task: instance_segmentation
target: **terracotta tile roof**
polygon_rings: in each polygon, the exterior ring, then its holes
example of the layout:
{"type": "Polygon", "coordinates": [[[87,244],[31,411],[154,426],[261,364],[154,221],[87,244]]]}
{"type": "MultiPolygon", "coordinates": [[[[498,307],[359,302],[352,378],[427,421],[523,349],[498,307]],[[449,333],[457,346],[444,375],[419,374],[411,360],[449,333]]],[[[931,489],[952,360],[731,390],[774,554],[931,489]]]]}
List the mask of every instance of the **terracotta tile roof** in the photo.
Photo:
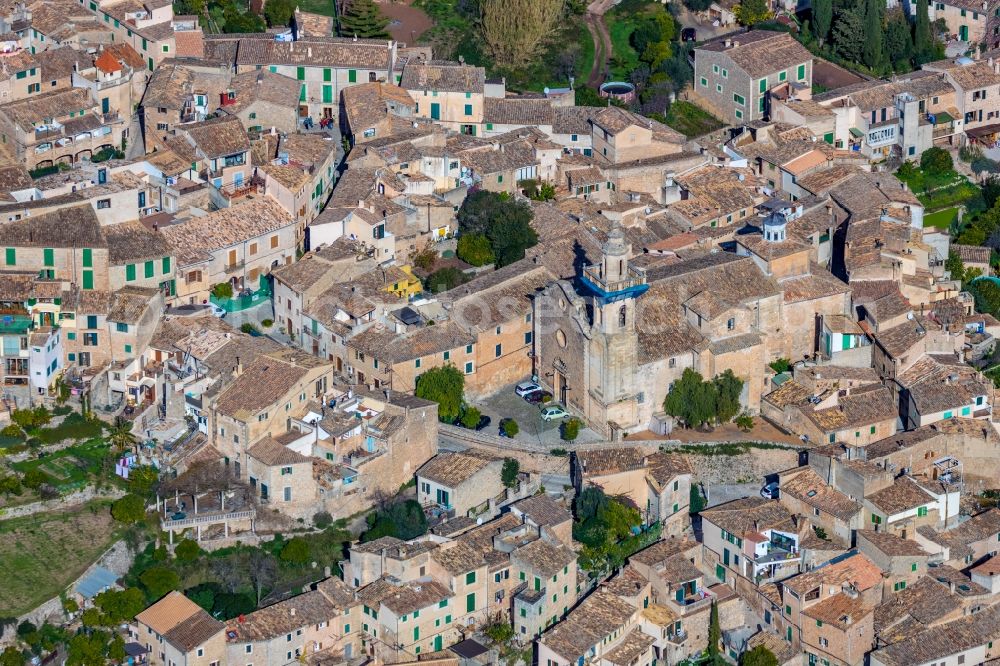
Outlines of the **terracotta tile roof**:
{"type": "Polygon", "coordinates": [[[492,329],[514,317],[523,316],[531,312],[534,295],[557,278],[544,266],[538,266],[526,259],[478,276],[466,283],[438,295],[441,302],[450,304],[451,317],[470,330],[480,332],[492,329]],[[503,304],[503,307],[484,307],[484,302],[496,305],[503,304]]]}
{"type": "MultiPolygon", "coordinates": [[[[429,460],[417,470],[416,475],[433,481],[449,488],[456,488],[462,483],[468,480],[492,463],[498,461],[498,458],[473,452],[441,452],[429,460]]],[[[497,482],[499,482],[499,470],[497,470],[497,482]]]]}
{"type": "Polygon", "coordinates": [[[626,635],[619,644],[603,654],[602,660],[621,666],[631,666],[642,656],[646,654],[656,640],[636,627],[626,635]]]}
{"type": "Polygon", "coordinates": [[[820,566],[807,573],[798,575],[783,581],[782,585],[801,595],[823,584],[830,586],[849,584],[862,592],[882,583],[882,570],[864,554],[853,552],[832,563],[820,566]]]}
{"type": "Polygon", "coordinates": [[[895,534],[887,532],[878,532],[871,530],[857,530],[857,537],[868,542],[879,551],[890,556],[928,557],[930,555],[916,541],[902,538],[895,534]]]}
{"type": "Polygon", "coordinates": [[[861,511],[861,505],[827,484],[811,467],[805,467],[790,476],[783,476],[781,483],[781,493],[795,498],[807,505],[818,509],[847,522],[861,511]]]}
{"type": "Polygon", "coordinates": [[[927,331],[916,321],[906,321],[896,326],[873,333],[873,337],[877,344],[892,358],[899,358],[904,355],[922,340],[927,331]]]}
{"type": "Polygon", "coordinates": [[[88,203],[47,212],[0,225],[0,245],[8,247],[77,248],[103,248],[107,246],[101,226],[92,207],[88,203]]]}
{"type": "Polygon", "coordinates": [[[235,100],[221,107],[222,112],[233,115],[239,113],[258,101],[266,102],[289,109],[297,109],[300,94],[301,84],[295,79],[263,69],[243,72],[233,77],[230,87],[235,94],[235,100]]]}
{"type": "Polygon", "coordinates": [[[909,637],[907,633],[912,632],[914,622],[919,631],[962,608],[962,602],[944,586],[928,576],[923,576],[903,590],[892,595],[875,609],[875,631],[880,640],[886,643],[894,643],[909,637]]]}
{"type": "MultiPolygon", "coordinates": [[[[959,92],[975,90],[991,86],[1000,85],[1000,75],[996,71],[993,65],[986,61],[972,61],[968,58],[957,58],[948,60],[937,61],[923,65],[926,70],[943,71],[954,83],[959,88],[959,92]]],[[[980,5],[972,5],[976,9],[980,9],[980,5]]]]}
{"type": "Polygon", "coordinates": [[[379,324],[369,328],[349,339],[346,344],[350,347],[364,352],[382,361],[393,363],[416,359],[429,355],[462,348],[475,343],[477,339],[453,322],[449,321],[442,324],[422,327],[410,333],[399,335],[379,324]]]}
{"type": "Polygon", "coordinates": [[[950,409],[957,409],[972,404],[977,397],[989,396],[992,388],[980,373],[951,356],[927,354],[902,373],[896,379],[900,386],[908,391],[911,399],[919,413],[926,415],[950,409]]]}
{"type": "Polygon", "coordinates": [[[183,622],[200,612],[204,612],[198,605],[179,592],[173,591],[137,615],[136,620],[158,633],[163,635],[175,628],[183,622]]]}
{"type": "MultiPolygon", "coordinates": [[[[194,30],[184,30],[176,29],[174,34],[175,48],[175,52],[178,57],[182,57],[202,59],[205,57],[204,38],[203,31],[199,28],[194,30]]],[[[230,57],[229,62],[233,61],[230,57]]]]}
{"type": "Polygon", "coordinates": [[[512,510],[520,511],[524,516],[525,520],[540,526],[552,526],[561,524],[572,520],[572,514],[561,502],[544,493],[519,500],[511,505],[512,510]]]}
{"type": "Polygon", "coordinates": [[[991,259],[992,249],[988,247],[975,246],[952,243],[950,249],[956,251],[963,263],[974,263],[989,264],[991,259]]]}
{"type": "Polygon", "coordinates": [[[109,259],[112,265],[119,265],[144,261],[148,259],[157,259],[171,255],[171,247],[162,233],[148,228],[139,221],[129,221],[101,228],[107,241],[109,253],[109,259]]]}
{"type": "Polygon", "coordinates": [[[210,253],[275,232],[294,223],[288,212],[275,200],[268,197],[258,197],[228,208],[218,210],[200,217],[193,217],[179,224],[171,225],[160,230],[175,252],[179,265],[183,266],[204,261],[210,253]]]}
{"type": "Polygon", "coordinates": [[[305,366],[279,358],[274,355],[265,355],[257,358],[247,367],[242,374],[225,388],[219,396],[216,403],[216,410],[220,413],[238,419],[248,418],[274,405],[281,399],[307,375],[310,366],[305,366]]]}
{"type": "Polygon", "coordinates": [[[391,48],[388,41],[382,40],[322,38],[301,39],[295,42],[276,42],[267,35],[240,39],[236,59],[236,65],[291,65],[386,71],[390,68],[391,48]]]}
{"type": "Polygon", "coordinates": [[[251,147],[246,130],[238,118],[228,117],[220,117],[201,122],[182,125],[177,127],[177,131],[186,133],[196,148],[208,159],[214,159],[250,151],[251,147]]]}
{"type": "Polygon", "coordinates": [[[747,533],[776,528],[791,529],[791,515],[781,503],[775,500],[768,500],[758,497],[749,497],[724,503],[702,511],[702,518],[731,533],[741,537],[747,533]]]}
{"type": "Polygon", "coordinates": [[[312,459],[295,451],[280,443],[269,435],[259,440],[248,449],[247,454],[268,467],[310,463],[312,459]]]}
{"type": "Polygon", "coordinates": [[[108,320],[115,323],[137,324],[150,307],[154,298],[158,295],[159,290],[155,288],[146,288],[131,286],[127,286],[114,293],[111,307],[107,314],[108,320]]]}
{"type": "Polygon", "coordinates": [[[466,92],[482,94],[484,90],[485,80],[485,69],[460,63],[447,61],[426,61],[415,60],[407,63],[403,70],[399,86],[411,91],[466,92]]]}
{"type": "Polygon", "coordinates": [[[577,554],[571,549],[562,543],[552,543],[542,537],[514,550],[511,557],[527,564],[533,572],[538,573],[547,579],[567,567],[576,567],[577,554]]]}
{"type": "Polygon", "coordinates": [[[420,580],[402,584],[394,584],[384,579],[379,579],[357,591],[359,600],[369,607],[378,608],[380,604],[384,605],[392,611],[395,615],[400,616],[438,604],[442,600],[450,599],[454,596],[447,587],[435,581],[426,581],[420,580]]]}
{"type": "Polygon", "coordinates": [[[322,589],[312,590],[231,620],[226,623],[227,642],[234,643],[265,641],[285,636],[307,626],[331,622],[349,606],[344,604],[351,595],[341,581],[332,582],[329,578],[321,583],[322,589]]]}
{"type": "Polygon", "coordinates": [[[994,540],[1000,533],[1000,509],[993,508],[978,514],[949,531],[964,543],[970,543],[987,539],[994,540]]]}
{"type": "Polygon", "coordinates": [[[889,516],[897,514],[933,503],[935,498],[919,486],[909,477],[902,477],[895,480],[893,484],[866,496],[866,500],[878,510],[889,516]]]}
{"type": "Polygon", "coordinates": [[[592,647],[598,644],[606,637],[625,625],[637,611],[633,606],[604,590],[598,590],[585,598],[564,620],[542,635],[539,641],[568,662],[574,662],[580,657],[585,656],[592,647]]]}
{"type": "Polygon", "coordinates": [[[764,30],[756,30],[733,37],[720,38],[709,42],[694,50],[696,55],[701,50],[726,53],[733,62],[741,68],[752,78],[757,78],[807,62],[812,62],[812,55],[789,34],[782,32],[771,32],[764,30]],[[726,41],[730,42],[730,46],[726,47],[726,41]]]}
{"type": "Polygon", "coordinates": [[[662,488],[679,476],[693,474],[693,468],[688,458],[683,455],[667,452],[659,452],[648,455],[647,460],[647,477],[651,479],[662,488]]]}
{"type": "Polygon", "coordinates": [[[553,124],[554,109],[551,101],[547,99],[523,98],[497,98],[489,97],[484,100],[483,122],[504,125],[540,126],[553,124]]]}
{"type": "Polygon", "coordinates": [[[644,452],[639,447],[623,447],[584,451],[579,451],[574,454],[578,466],[582,469],[584,477],[590,478],[641,469],[645,467],[646,458],[644,452]]]}
{"type": "Polygon", "coordinates": [[[972,615],[935,627],[930,628],[913,637],[890,646],[877,650],[873,654],[878,661],[886,666],[909,666],[928,663],[945,658],[946,663],[951,656],[990,642],[1000,640],[1000,606],[992,606],[972,615]]]}
{"type": "Polygon", "coordinates": [[[184,653],[188,653],[223,631],[225,625],[201,609],[201,612],[194,614],[169,631],[163,634],[163,639],[184,653]]]}
{"type": "Polygon", "coordinates": [[[863,599],[860,595],[852,596],[845,593],[840,593],[827,597],[801,611],[803,615],[839,628],[844,629],[862,619],[874,611],[874,606],[863,599]]]}

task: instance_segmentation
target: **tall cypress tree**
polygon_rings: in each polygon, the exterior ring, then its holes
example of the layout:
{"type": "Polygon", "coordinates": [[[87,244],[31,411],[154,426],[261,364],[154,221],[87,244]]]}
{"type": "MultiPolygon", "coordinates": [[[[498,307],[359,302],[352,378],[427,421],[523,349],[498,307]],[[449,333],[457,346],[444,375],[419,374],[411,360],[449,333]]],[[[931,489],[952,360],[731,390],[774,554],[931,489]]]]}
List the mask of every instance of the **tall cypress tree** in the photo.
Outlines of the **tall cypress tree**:
{"type": "MultiPolygon", "coordinates": [[[[887,60],[885,49],[883,18],[884,3],[877,0],[866,0],[864,7],[864,27],[862,58],[865,65],[879,74],[887,68],[887,60]]],[[[917,0],[918,4],[924,0],[917,0]]]]}
{"type": "Polygon", "coordinates": [[[821,45],[824,43],[830,31],[832,25],[833,9],[832,0],[813,0],[812,5],[812,15],[814,32],[821,45]]]}
{"type": "Polygon", "coordinates": [[[933,56],[933,36],[929,20],[927,5],[923,0],[916,0],[916,14],[913,40],[914,44],[913,52],[915,63],[918,66],[931,60],[933,56]]]}

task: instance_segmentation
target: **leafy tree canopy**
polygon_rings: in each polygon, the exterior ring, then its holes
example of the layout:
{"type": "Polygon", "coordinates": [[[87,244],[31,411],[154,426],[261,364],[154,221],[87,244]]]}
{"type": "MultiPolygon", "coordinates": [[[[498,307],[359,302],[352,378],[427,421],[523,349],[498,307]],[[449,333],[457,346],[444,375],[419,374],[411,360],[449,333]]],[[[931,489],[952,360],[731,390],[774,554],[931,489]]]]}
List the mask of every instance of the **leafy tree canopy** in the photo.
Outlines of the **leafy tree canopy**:
{"type": "Polygon", "coordinates": [[[145,518],[146,510],[145,500],[137,495],[128,494],[113,503],[111,510],[112,515],[116,521],[128,524],[139,522],[145,518]]]}
{"type": "Polygon", "coordinates": [[[501,474],[501,480],[505,488],[512,488],[517,484],[517,480],[520,470],[520,466],[518,460],[511,458],[506,458],[503,463],[501,474]]]}
{"type": "Polygon", "coordinates": [[[417,380],[415,396],[438,403],[439,421],[452,424],[459,417],[463,402],[464,382],[464,375],[453,365],[450,364],[436,368],[432,368],[421,374],[417,380]]]}

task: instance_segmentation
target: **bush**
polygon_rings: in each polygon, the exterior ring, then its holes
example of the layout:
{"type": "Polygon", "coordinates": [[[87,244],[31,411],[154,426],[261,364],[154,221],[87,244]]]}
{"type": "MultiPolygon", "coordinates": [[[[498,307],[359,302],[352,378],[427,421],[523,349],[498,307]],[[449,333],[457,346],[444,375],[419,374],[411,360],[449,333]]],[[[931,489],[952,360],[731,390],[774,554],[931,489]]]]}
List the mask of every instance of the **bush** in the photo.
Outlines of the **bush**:
{"type": "Polygon", "coordinates": [[[27,471],[22,478],[22,484],[26,487],[35,490],[50,482],[50,478],[38,468],[34,468],[27,471]]]}
{"type": "Polygon", "coordinates": [[[495,258],[489,242],[485,235],[472,233],[460,236],[457,243],[457,255],[459,258],[473,266],[478,267],[493,263],[495,258]]]}
{"type": "Polygon", "coordinates": [[[197,542],[191,539],[183,539],[178,543],[174,553],[177,559],[184,562],[190,562],[196,560],[201,555],[202,551],[197,542]]]}
{"type": "Polygon", "coordinates": [[[229,299],[233,297],[233,288],[231,284],[227,282],[223,283],[219,283],[213,286],[211,292],[217,299],[229,299]]]}
{"type": "Polygon", "coordinates": [[[280,555],[281,559],[292,564],[305,564],[310,559],[310,552],[308,542],[304,539],[300,537],[295,537],[288,541],[282,549],[280,555]]]}
{"type": "Polygon", "coordinates": [[[244,333],[252,335],[253,334],[260,334],[260,330],[254,324],[249,322],[246,322],[241,325],[240,330],[244,333]]]}
{"type": "Polygon", "coordinates": [[[550,455],[558,457],[564,457],[568,455],[567,449],[561,448],[554,448],[550,450],[550,455]]]}
{"type": "Polygon", "coordinates": [[[580,428],[582,424],[578,418],[573,417],[563,422],[560,426],[560,435],[562,440],[570,442],[574,441],[578,437],[580,428]]]}
{"type": "Polygon", "coordinates": [[[13,439],[19,439],[24,437],[24,433],[20,426],[14,423],[12,423],[0,430],[0,436],[13,439]]]}
{"type": "Polygon", "coordinates": [[[428,276],[425,280],[425,285],[432,293],[438,293],[449,290],[461,285],[466,281],[466,275],[454,267],[446,267],[436,271],[428,276]]]}
{"type": "Polygon", "coordinates": [[[519,433],[519,427],[516,421],[511,418],[506,418],[501,423],[501,428],[506,437],[513,438],[519,433]]]}
{"type": "Polygon", "coordinates": [[[432,401],[438,403],[439,420],[445,423],[454,423],[459,416],[461,410],[464,387],[464,376],[455,366],[451,364],[431,369],[421,375],[417,380],[415,392],[416,397],[432,401]]]}
{"type": "Polygon", "coordinates": [[[320,529],[325,529],[333,524],[333,519],[331,514],[325,511],[319,511],[313,517],[313,522],[316,527],[320,529]]]}
{"type": "Polygon", "coordinates": [[[920,163],[921,169],[925,171],[928,175],[937,176],[941,176],[953,171],[953,162],[950,153],[945,149],[938,147],[933,147],[924,151],[921,157],[920,163]]]}
{"type": "Polygon", "coordinates": [[[790,359],[784,358],[779,358],[769,364],[769,366],[775,373],[780,374],[788,371],[791,367],[790,359]]]}
{"type": "Polygon", "coordinates": [[[481,411],[475,407],[470,407],[466,406],[460,418],[461,425],[470,429],[474,429],[478,424],[481,417],[481,411]]]}
{"type": "Polygon", "coordinates": [[[506,458],[503,463],[501,474],[501,480],[505,488],[512,488],[517,485],[517,480],[520,470],[519,461],[513,458],[506,458]]]}
{"type": "Polygon", "coordinates": [[[262,326],[266,328],[270,328],[273,324],[274,323],[272,319],[263,319],[261,322],[262,326]]]}
{"type": "Polygon", "coordinates": [[[114,502],[112,506],[111,512],[114,519],[120,522],[128,524],[136,523],[141,521],[145,518],[146,510],[145,502],[143,498],[137,495],[129,494],[114,502]]]}

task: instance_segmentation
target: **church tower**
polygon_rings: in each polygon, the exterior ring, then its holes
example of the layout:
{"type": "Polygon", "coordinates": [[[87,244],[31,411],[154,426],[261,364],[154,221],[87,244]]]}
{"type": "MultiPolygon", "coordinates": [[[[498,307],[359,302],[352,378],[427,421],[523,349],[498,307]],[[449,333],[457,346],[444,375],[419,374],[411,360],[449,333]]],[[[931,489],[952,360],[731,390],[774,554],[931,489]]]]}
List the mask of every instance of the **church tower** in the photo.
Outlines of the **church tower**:
{"type": "Polygon", "coordinates": [[[638,393],[635,381],[638,368],[638,336],[636,332],[636,306],[638,297],[648,289],[644,272],[630,265],[631,247],[620,224],[615,223],[602,250],[601,264],[583,268],[582,281],[587,290],[593,314],[589,353],[590,359],[588,383],[593,399],[599,403],[606,415],[607,429],[612,439],[617,439],[623,430],[630,430],[638,426],[638,393]]]}

